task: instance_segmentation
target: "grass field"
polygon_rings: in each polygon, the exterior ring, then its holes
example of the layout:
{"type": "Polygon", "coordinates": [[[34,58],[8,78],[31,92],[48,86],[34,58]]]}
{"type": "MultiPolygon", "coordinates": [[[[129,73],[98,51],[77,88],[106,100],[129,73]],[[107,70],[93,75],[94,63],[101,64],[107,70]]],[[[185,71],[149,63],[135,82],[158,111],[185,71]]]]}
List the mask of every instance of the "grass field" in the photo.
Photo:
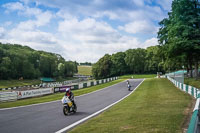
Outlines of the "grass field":
{"type": "Polygon", "coordinates": [[[130,79],[131,78],[135,79],[144,78],[153,78],[157,76],[156,74],[131,74],[129,75],[124,75],[119,77],[122,79],[130,79]]]}
{"type": "Polygon", "coordinates": [[[32,85],[36,85],[40,84],[40,80],[20,80],[22,81],[18,80],[0,80],[0,88],[4,88],[15,87],[19,86],[32,85]]]}
{"type": "MultiPolygon", "coordinates": [[[[7,108],[11,107],[22,106],[27,105],[40,103],[52,101],[58,100],[62,100],[61,99],[64,95],[64,93],[56,93],[56,94],[40,97],[32,98],[28,99],[20,100],[13,102],[0,103],[0,108],[7,108]]],[[[123,79],[119,79],[121,80],[117,80],[102,84],[95,86],[94,86],[87,88],[77,90],[73,90],[74,95],[77,96],[88,93],[94,91],[110,86],[118,83],[123,81],[123,79]]]]}
{"type": "Polygon", "coordinates": [[[153,78],[151,79],[146,79],[134,93],[116,105],[112,107],[103,113],[92,119],[71,130],[70,133],[94,133],[92,132],[99,133],[116,133],[120,132],[125,133],[153,133],[157,132],[162,133],[182,133],[182,128],[188,126],[184,124],[188,120],[185,118],[190,118],[187,112],[192,112],[192,110],[188,111],[188,109],[191,109],[193,98],[187,94],[174,87],[175,86],[166,79],[157,79],[153,78]]]}
{"type": "Polygon", "coordinates": [[[78,74],[83,75],[92,75],[92,66],[78,66],[78,74]]]}
{"type": "MultiPolygon", "coordinates": [[[[42,82],[38,79],[30,80],[24,79],[26,80],[0,80],[0,88],[4,88],[15,87],[19,86],[32,85],[38,85],[42,82]]],[[[71,77],[67,77],[69,78],[61,79],[56,79],[56,82],[60,82],[68,80],[73,80],[78,78],[71,77]]]]}
{"type": "Polygon", "coordinates": [[[185,84],[190,85],[192,86],[200,89],[200,79],[196,80],[194,79],[196,78],[185,78],[184,81],[185,84]]]}

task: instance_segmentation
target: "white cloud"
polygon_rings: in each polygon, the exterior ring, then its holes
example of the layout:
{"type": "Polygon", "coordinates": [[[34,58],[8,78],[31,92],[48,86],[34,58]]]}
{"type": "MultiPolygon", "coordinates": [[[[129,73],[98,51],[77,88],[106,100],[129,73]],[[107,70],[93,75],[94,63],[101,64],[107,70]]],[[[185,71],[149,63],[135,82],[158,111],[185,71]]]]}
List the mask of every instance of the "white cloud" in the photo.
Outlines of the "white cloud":
{"type": "Polygon", "coordinates": [[[77,19],[73,19],[69,20],[69,19],[59,22],[59,26],[58,31],[60,32],[60,36],[62,36],[63,46],[66,49],[65,56],[71,59],[79,61],[88,61],[95,62],[100,58],[106,53],[113,53],[117,52],[124,51],[130,48],[135,48],[140,47],[141,42],[139,42],[137,38],[134,37],[121,35],[120,33],[111,27],[111,26],[104,22],[99,22],[94,19],[88,18],[80,21],[77,19]]]}
{"type": "Polygon", "coordinates": [[[94,19],[88,18],[81,21],[77,20],[79,19],[66,20],[59,22],[59,24],[58,31],[62,33],[63,36],[74,40],[78,40],[82,42],[93,43],[105,43],[109,41],[110,41],[110,37],[114,37],[115,36],[117,31],[115,30],[105,22],[98,22],[94,19]]]}
{"type": "Polygon", "coordinates": [[[102,12],[97,12],[91,16],[95,17],[93,18],[100,18],[106,16],[110,18],[108,19],[114,20],[122,18],[116,13],[111,11],[100,11],[102,12]]]}
{"type": "Polygon", "coordinates": [[[7,21],[3,24],[6,26],[10,26],[12,23],[12,21],[7,21]]]}
{"type": "Polygon", "coordinates": [[[24,10],[24,7],[22,3],[18,2],[11,2],[13,3],[8,3],[3,5],[3,7],[7,9],[7,12],[19,10],[24,10]]]}
{"type": "Polygon", "coordinates": [[[3,7],[7,9],[6,10],[7,13],[16,11],[19,15],[22,15],[28,17],[40,15],[42,12],[42,10],[38,8],[31,8],[27,5],[22,4],[24,3],[18,2],[12,2],[10,3],[4,4],[3,7]]]}
{"type": "Polygon", "coordinates": [[[123,30],[129,33],[134,33],[132,34],[140,33],[151,34],[155,34],[157,30],[157,29],[152,23],[145,20],[138,20],[140,21],[136,21],[126,24],[124,27],[120,26],[119,29],[122,30],[123,30]]]}
{"type": "Polygon", "coordinates": [[[170,11],[171,9],[172,0],[160,0],[158,1],[157,1],[160,6],[161,4],[161,7],[165,10],[170,11]]]}
{"type": "Polygon", "coordinates": [[[44,32],[38,31],[27,31],[18,29],[14,29],[10,31],[8,35],[9,37],[14,39],[15,40],[25,42],[33,42],[45,44],[54,44],[56,43],[56,39],[55,38],[52,34],[44,32]]]}
{"type": "Polygon", "coordinates": [[[25,16],[28,17],[40,15],[42,13],[41,9],[37,8],[31,8],[27,6],[24,6],[24,10],[23,11],[19,11],[19,15],[25,16]]]}
{"type": "Polygon", "coordinates": [[[5,29],[2,27],[0,27],[0,39],[4,37],[5,33],[5,29]]]}
{"type": "Polygon", "coordinates": [[[136,4],[138,6],[144,6],[144,1],[142,0],[132,0],[134,4],[136,4]]]}
{"type": "Polygon", "coordinates": [[[143,43],[143,48],[148,48],[146,47],[158,45],[158,39],[156,38],[152,38],[147,40],[143,43]]]}
{"type": "Polygon", "coordinates": [[[41,13],[36,16],[37,20],[36,25],[39,26],[43,26],[49,23],[51,19],[53,16],[51,12],[47,11],[42,13],[41,13]]]}
{"type": "Polygon", "coordinates": [[[51,13],[47,11],[45,12],[41,12],[41,13],[36,15],[35,18],[36,16],[36,20],[32,20],[24,21],[19,23],[17,28],[19,29],[26,30],[32,30],[41,26],[45,26],[49,23],[53,16],[52,13],[51,13]]]}
{"type": "MultiPolygon", "coordinates": [[[[115,42],[106,42],[106,44],[91,43],[87,43],[81,42],[81,43],[77,45],[73,43],[68,43],[67,41],[63,41],[63,46],[65,51],[63,54],[66,58],[78,61],[79,62],[84,62],[86,61],[95,62],[100,58],[106,53],[108,53],[110,54],[122,51],[125,51],[130,48],[135,48],[139,47],[141,43],[137,40],[137,38],[125,36],[118,38],[118,40],[118,41],[114,43],[115,42]]],[[[117,38],[115,38],[116,40],[117,40],[117,38]]]]}

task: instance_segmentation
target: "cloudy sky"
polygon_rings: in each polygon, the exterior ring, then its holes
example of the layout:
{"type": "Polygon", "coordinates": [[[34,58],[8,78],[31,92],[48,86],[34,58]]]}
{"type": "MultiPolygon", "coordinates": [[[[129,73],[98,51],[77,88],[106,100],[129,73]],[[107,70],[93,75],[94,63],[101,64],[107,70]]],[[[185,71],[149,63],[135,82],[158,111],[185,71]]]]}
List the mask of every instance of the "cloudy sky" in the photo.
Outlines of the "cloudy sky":
{"type": "Polygon", "coordinates": [[[0,42],[7,43],[15,43],[29,46],[34,49],[57,53],[62,55],[67,60],[82,62],[88,61],[89,62],[95,62],[105,54],[111,54],[133,48],[145,48],[149,46],[153,46],[158,44],[157,39],[157,32],[159,27],[158,22],[167,17],[167,13],[171,8],[171,4],[172,0],[0,0],[0,42]]]}

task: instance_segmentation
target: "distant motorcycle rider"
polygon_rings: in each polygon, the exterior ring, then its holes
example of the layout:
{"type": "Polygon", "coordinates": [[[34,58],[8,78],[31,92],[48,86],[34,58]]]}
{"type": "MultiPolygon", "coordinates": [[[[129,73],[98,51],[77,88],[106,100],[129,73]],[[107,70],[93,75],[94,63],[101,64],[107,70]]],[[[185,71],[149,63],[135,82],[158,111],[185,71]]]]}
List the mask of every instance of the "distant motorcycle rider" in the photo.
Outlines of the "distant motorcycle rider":
{"type": "Polygon", "coordinates": [[[131,88],[130,82],[129,84],[129,80],[127,80],[127,85],[129,92],[131,88]]]}
{"type": "Polygon", "coordinates": [[[67,96],[71,101],[72,102],[74,103],[74,95],[71,91],[70,88],[67,88],[66,91],[65,96],[67,96]]]}
{"type": "Polygon", "coordinates": [[[127,86],[129,84],[129,80],[127,80],[127,86]]]}

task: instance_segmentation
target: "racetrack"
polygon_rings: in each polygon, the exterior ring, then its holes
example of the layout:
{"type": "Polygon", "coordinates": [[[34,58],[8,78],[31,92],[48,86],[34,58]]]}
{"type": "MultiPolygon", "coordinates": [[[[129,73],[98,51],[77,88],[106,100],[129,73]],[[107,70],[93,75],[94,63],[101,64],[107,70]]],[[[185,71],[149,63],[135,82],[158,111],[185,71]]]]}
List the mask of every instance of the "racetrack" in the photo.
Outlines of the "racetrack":
{"type": "MultiPolygon", "coordinates": [[[[51,133],[56,132],[82,119],[89,116],[94,113],[98,111],[119,100],[129,94],[130,92],[127,87],[126,82],[122,82],[117,84],[95,92],[88,94],[76,97],[75,98],[78,109],[76,114],[72,114],[68,116],[64,116],[63,112],[62,111],[62,106],[61,101],[58,101],[50,103],[25,107],[11,109],[5,110],[0,110],[0,131],[3,133],[17,132],[18,133],[51,133]]],[[[132,90],[133,89],[139,85],[143,80],[144,79],[134,79],[129,81],[132,86],[132,90]]]]}

